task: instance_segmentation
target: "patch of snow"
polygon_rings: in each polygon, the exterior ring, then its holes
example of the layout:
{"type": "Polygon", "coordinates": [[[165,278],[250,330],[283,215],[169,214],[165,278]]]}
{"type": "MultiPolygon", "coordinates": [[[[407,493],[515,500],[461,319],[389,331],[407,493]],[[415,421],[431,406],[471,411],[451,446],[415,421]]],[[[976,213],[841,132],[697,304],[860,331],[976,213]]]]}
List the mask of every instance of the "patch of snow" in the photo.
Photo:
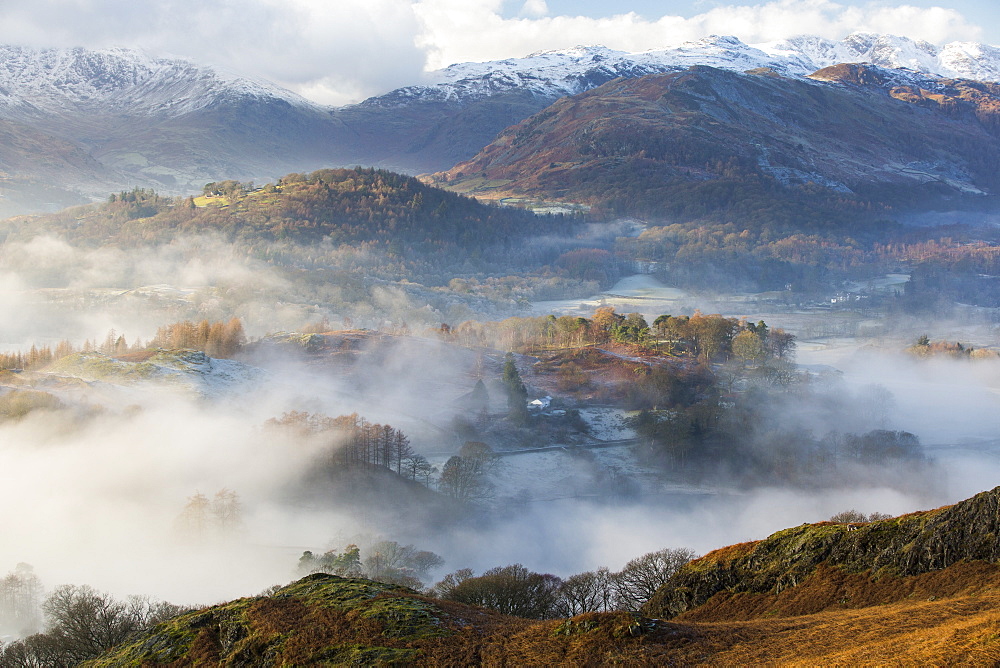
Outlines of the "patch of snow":
{"type": "Polygon", "coordinates": [[[77,365],[64,365],[62,369],[49,375],[65,378],[77,378],[102,385],[133,388],[142,391],[144,385],[150,385],[152,391],[165,386],[193,396],[211,399],[250,389],[258,384],[266,374],[264,370],[230,359],[212,358],[199,351],[189,350],[171,350],[159,352],[143,362],[122,361],[97,352],[80,353],[76,357],[81,363],[77,365]],[[86,366],[93,363],[99,365],[93,368],[86,366]]]}
{"type": "Polygon", "coordinates": [[[550,314],[589,317],[598,307],[611,306],[619,313],[639,312],[650,322],[659,315],[667,313],[677,314],[683,311],[692,310],[686,302],[689,296],[686,292],[678,288],[666,286],[648,274],[639,274],[623,278],[606,292],[584,298],[531,302],[531,313],[538,315],[550,314]]]}

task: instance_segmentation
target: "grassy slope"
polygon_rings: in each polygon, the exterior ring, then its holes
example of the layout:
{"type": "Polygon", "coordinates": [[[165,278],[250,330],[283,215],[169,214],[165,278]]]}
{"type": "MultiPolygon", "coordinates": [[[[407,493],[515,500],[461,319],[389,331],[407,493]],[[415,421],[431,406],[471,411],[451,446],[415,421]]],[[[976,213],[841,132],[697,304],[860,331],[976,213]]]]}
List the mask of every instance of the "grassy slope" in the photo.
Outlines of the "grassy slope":
{"type": "Polygon", "coordinates": [[[87,665],[93,667],[153,665],[196,666],[239,665],[252,666],[279,665],[572,666],[725,665],[774,662],[792,665],[840,664],[859,665],[892,663],[994,665],[1000,658],[1000,636],[996,631],[1000,618],[1000,597],[997,593],[935,600],[923,600],[856,610],[830,611],[812,615],[733,622],[666,622],[634,617],[626,613],[588,613],[568,620],[530,621],[423,597],[409,590],[362,580],[315,574],[288,586],[269,597],[248,598],[176,617],[87,665]]]}
{"type": "Polygon", "coordinates": [[[910,600],[924,592],[931,596],[977,595],[992,589],[999,580],[996,564],[1000,559],[1000,550],[996,538],[1000,521],[1000,487],[952,506],[854,526],[827,522],[784,529],[761,541],[722,548],[684,566],[653,596],[644,609],[648,615],[708,620],[748,619],[780,614],[805,614],[840,608],[852,608],[910,600]]]}
{"type": "Polygon", "coordinates": [[[318,574],[304,578],[267,597],[249,598],[182,615],[159,626],[87,665],[94,667],[137,665],[434,665],[600,665],[621,658],[626,665],[648,665],[664,652],[662,644],[648,642],[643,630],[632,616],[622,613],[582,616],[573,623],[562,621],[532,622],[423,597],[410,590],[363,580],[318,574]]]}

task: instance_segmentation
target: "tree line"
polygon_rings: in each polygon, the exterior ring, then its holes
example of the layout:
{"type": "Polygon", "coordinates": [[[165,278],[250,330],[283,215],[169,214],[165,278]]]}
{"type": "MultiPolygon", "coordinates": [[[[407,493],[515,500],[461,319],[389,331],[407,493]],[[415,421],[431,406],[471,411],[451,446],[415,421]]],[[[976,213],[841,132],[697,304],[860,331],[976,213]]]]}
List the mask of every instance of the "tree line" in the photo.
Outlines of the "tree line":
{"type": "Polygon", "coordinates": [[[440,327],[439,336],[468,347],[482,347],[524,352],[614,343],[639,345],[655,353],[696,358],[709,362],[725,361],[734,357],[753,363],[771,359],[789,359],[795,348],[794,336],[780,328],[771,328],[764,321],[755,322],[696,311],[691,316],[662,314],[650,325],[640,313],[620,314],[611,306],[598,307],[590,319],[577,316],[562,316],[514,317],[492,322],[466,321],[454,326],[440,327]]]}
{"type": "Polygon", "coordinates": [[[492,568],[477,577],[471,569],[463,569],[447,574],[428,591],[435,597],[488,608],[510,615],[538,619],[571,617],[588,612],[636,611],[682,566],[697,556],[687,548],[670,548],[648,553],[631,560],[619,571],[613,572],[606,568],[575,574],[564,579],[554,575],[534,572],[519,564],[492,568]]]}
{"type": "Polygon", "coordinates": [[[371,422],[355,413],[336,417],[299,411],[285,412],[280,418],[271,418],[265,423],[269,428],[289,431],[303,438],[318,438],[328,445],[328,464],[350,467],[384,468],[412,480],[428,482],[434,470],[423,456],[414,452],[406,435],[394,427],[371,422]]]}
{"type": "Polygon", "coordinates": [[[306,550],[299,559],[297,571],[300,576],[321,572],[346,577],[361,577],[418,589],[423,588],[423,582],[432,570],[442,565],[444,561],[440,556],[432,552],[418,549],[411,544],[404,545],[392,540],[378,540],[362,549],[356,544],[349,544],[341,551],[334,549],[318,554],[306,550]]]}
{"type": "Polygon", "coordinates": [[[131,596],[123,601],[86,585],[60,585],[46,595],[39,579],[28,564],[20,564],[0,581],[0,634],[9,634],[20,639],[0,644],[0,664],[6,668],[72,668],[98,656],[136,633],[184,612],[187,608],[141,596],[131,596]]]}
{"type": "Polygon", "coordinates": [[[667,548],[648,553],[631,560],[617,573],[605,567],[564,577],[534,572],[519,564],[491,568],[477,576],[472,569],[464,568],[448,573],[432,586],[424,588],[421,582],[445,561],[436,554],[392,541],[379,540],[364,548],[349,543],[343,550],[332,549],[320,554],[305,550],[296,566],[299,575],[321,572],[347,577],[363,577],[424,590],[427,594],[438,598],[491,609],[503,614],[536,619],[570,617],[587,612],[636,611],[682,566],[697,556],[687,548],[667,548]]]}
{"type": "Polygon", "coordinates": [[[79,347],[67,340],[62,340],[53,347],[32,345],[28,351],[16,351],[0,354],[0,369],[13,370],[23,370],[40,369],[55,361],[76,353],[87,352],[98,352],[112,357],[144,352],[150,348],[187,349],[201,350],[211,357],[232,358],[242,350],[247,341],[241,320],[234,317],[225,322],[202,320],[198,322],[182,321],[159,327],[154,337],[145,343],[137,339],[131,346],[123,335],[111,328],[103,341],[86,339],[79,347]]]}

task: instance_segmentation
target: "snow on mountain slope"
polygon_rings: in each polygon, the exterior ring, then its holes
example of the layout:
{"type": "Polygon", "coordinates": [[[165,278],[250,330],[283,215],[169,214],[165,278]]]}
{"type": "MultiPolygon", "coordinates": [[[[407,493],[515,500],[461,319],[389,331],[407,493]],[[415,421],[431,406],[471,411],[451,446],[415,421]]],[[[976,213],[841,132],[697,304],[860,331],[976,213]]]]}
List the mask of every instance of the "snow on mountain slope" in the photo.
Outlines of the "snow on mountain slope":
{"type": "MultiPolygon", "coordinates": [[[[865,62],[886,68],[903,68],[921,73],[1000,82],[1000,48],[968,42],[954,42],[939,49],[930,43],[897,36],[856,33],[838,42],[810,35],[767,44],[749,45],[731,36],[713,36],[671,47],[635,53],[596,46],[537,52],[526,57],[479,63],[460,63],[430,74],[431,84],[405,87],[365,101],[363,107],[394,107],[418,101],[467,102],[515,90],[546,100],[579,93],[617,78],[663,73],[700,65],[740,71],[766,67],[788,76],[802,76],[837,63],[865,62]]],[[[139,50],[119,48],[101,50],[71,49],[35,49],[0,45],[0,115],[11,118],[58,114],[112,114],[178,116],[227,100],[252,99],[275,101],[319,112],[324,108],[276,85],[178,59],[154,58],[139,50]]]]}
{"type": "MultiPolygon", "coordinates": [[[[838,42],[810,35],[766,44],[749,45],[732,36],[713,36],[666,48],[634,53],[594,45],[538,52],[526,57],[479,63],[459,63],[429,74],[431,83],[401,88],[363,102],[364,107],[393,107],[417,101],[471,101],[510,91],[523,91],[539,98],[551,99],[583,92],[615,78],[662,73],[699,65],[739,71],[767,67],[789,76],[802,76],[837,63],[864,62],[887,68],[903,68],[926,74],[1000,82],[1000,48],[968,42],[955,42],[939,48],[927,42],[897,36],[856,33],[838,42]]],[[[321,112],[324,108],[273,84],[179,59],[156,58],[136,49],[35,49],[0,45],[0,115],[9,117],[84,113],[179,116],[224,100],[251,98],[281,102],[321,112]]]]}
{"type": "Polygon", "coordinates": [[[925,41],[917,41],[904,37],[863,33],[855,33],[838,42],[812,36],[802,36],[779,42],[757,45],[758,48],[774,56],[793,60],[802,68],[814,70],[840,63],[868,63],[888,69],[906,69],[930,75],[988,81],[1000,81],[1000,49],[993,46],[967,42],[953,42],[939,48],[925,41]]]}
{"type": "Polygon", "coordinates": [[[526,89],[537,97],[556,98],[585,91],[618,77],[634,77],[663,72],[663,67],[655,62],[642,62],[632,54],[599,46],[581,46],[566,50],[542,51],[524,57],[481,63],[473,62],[456,64],[431,74],[432,84],[411,86],[395,90],[388,94],[367,100],[364,104],[384,106],[403,104],[416,99],[440,101],[459,101],[480,99],[511,90],[526,89]]]}
{"type": "Polygon", "coordinates": [[[803,76],[838,63],[869,63],[883,68],[907,70],[922,74],[1000,82],[1000,48],[968,42],[955,42],[939,48],[930,43],[897,36],[856,33],[838,42],[815,36],[801,36],[778,42],[749,45],[732,36],[713,36],[662,49],[633,53],[596,46],[580,46],[570,49],[537,52],[526,57],[479,63],[460,63],[431,74],[432,84],[402,88],[363,103],[372,106],[393,106],[418,100],[457,101],[477,100],[508,91],[525,90],[537,97],[553,99],[582,92],[618,77],[631,77],[668,72],[701,65],[736,71],[769,68],[787,76],[803,76]]]}
{"type": "Polygon", "coordinates": [[[281,100],[295,106],[318,107],[313,103],[275,85],[177,59],[156,59],[138,50],[119,48],[102,50],[68,49],[48,49],[38,50],[13,46],[0,46],[0,108],[29,115],[90,112],[103,113],[153,114],[176,116],[207,106],[224,98],[243,97],[281,100]]]}

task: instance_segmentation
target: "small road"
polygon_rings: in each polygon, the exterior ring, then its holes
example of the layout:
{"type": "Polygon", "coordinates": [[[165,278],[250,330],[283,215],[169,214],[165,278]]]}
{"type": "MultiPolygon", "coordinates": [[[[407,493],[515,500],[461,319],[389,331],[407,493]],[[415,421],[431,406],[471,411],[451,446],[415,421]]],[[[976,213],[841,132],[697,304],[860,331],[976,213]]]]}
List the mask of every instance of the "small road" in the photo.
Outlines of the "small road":
{"type": "Polygon", "coordinates": [[[621,447],[638,444],[639,439],[620,439],[622,440],[604,441],[579,445],[559,445],[513,450],[508,450],[496,451],[495,454],[502,457],[525,454],[560,451],[570,451],[576,449],[595,449],[613,447],[621,447]]]}

